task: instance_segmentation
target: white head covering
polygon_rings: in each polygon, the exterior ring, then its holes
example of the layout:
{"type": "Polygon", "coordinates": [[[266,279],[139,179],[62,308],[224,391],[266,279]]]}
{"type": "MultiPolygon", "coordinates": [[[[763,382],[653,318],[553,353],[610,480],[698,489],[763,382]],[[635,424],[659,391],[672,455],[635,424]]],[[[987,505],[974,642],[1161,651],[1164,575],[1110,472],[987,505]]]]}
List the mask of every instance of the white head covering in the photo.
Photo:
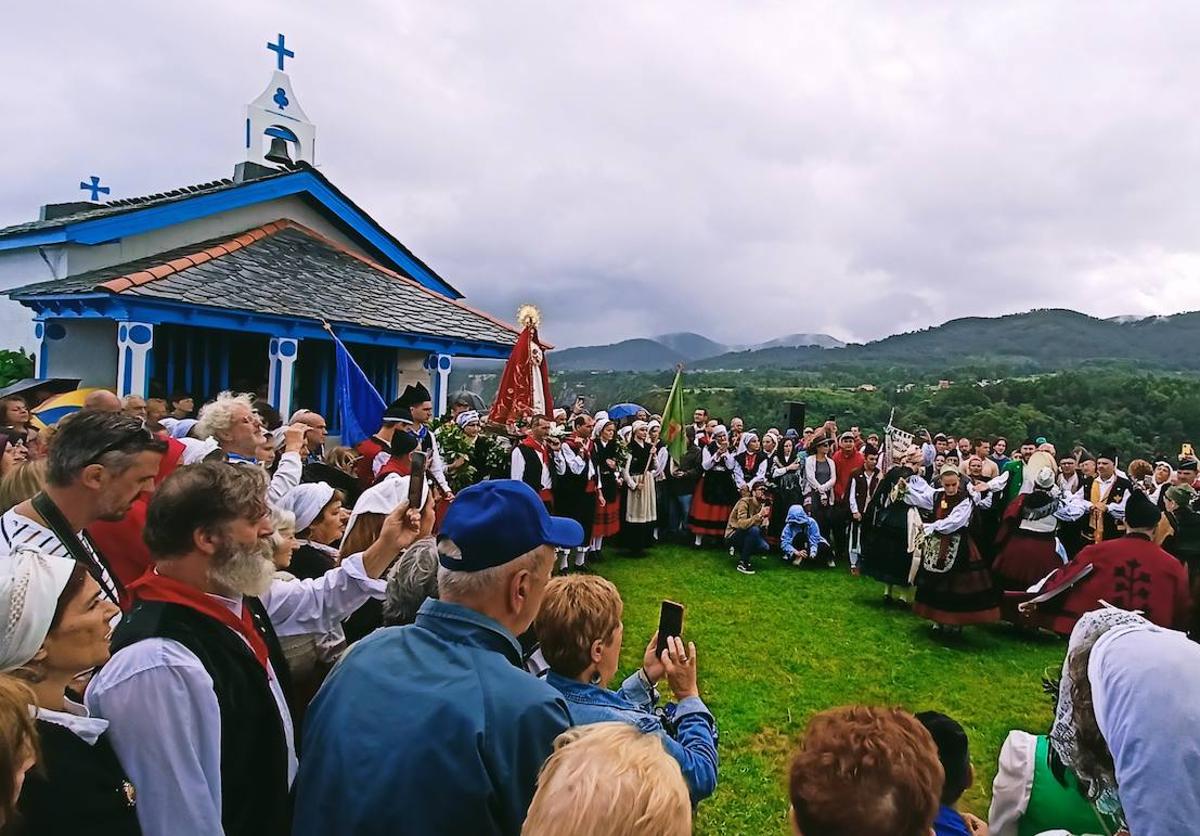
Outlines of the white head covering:
{"type": "Polygon", "coordinates": [[[32,659],[45,641],[59,598],[76,565],[75,561],[66,558],[49,556],[35,550],[22,548],[5,557],[0,557],[0,626],[4,629],[0,643],[0,671],[8,672],[20,667],[32,659]]]}
{"type": "Polygon", "coordinates": [[[478,412],[473,410],[466,410],[458,415],[456,419],[456,423],[459,428],[464,428],[468,423],[477,422],[480,420],[480,416],[478,412]]]}
{"type": "Polygon", "coordinates": [[[170,427],[170,433],[171,437],[179,439],[186,437],[191,430],[197,423],[197,419],[188,418],[177,420],[174,425],[170,427]]]}
{"type": "Polygon", "coordinates": [[[758,435],[751,431],[745,431],[740,438],[737,453],[742,453],[747,452],[747,446],[750,440],[758,440],[758,435]]]}
{"type": "Polygon", "coordinates": [[[1181,633],[1144,623],[1116,626],[1097,639],[1089,657],[1088,670],[1096,722],[1113,758],[1116,790],[1129,832],[1137,834],[1167,834],[1195,832],[1200,816],[1200,795],[1197,791],[1197,766],[1200,762],[1200,741],[1195,730],[1200,726],[1200,707],[1195,696],[1200,687],[1200,647],[1181,633]]]}
{"type": "Polygon", "coordinates": [[[279,509],[292,512],[296,519],[296,531],[300,532],[308,528],[317,518],[325,506],[330,502],[334,495],[334,488],[325,482],[299,484],[283,496],[276,504],[279,509]]]}
{"type": "MultiPolygon", "coordinates": [[[[368,513],[389,514],[408,498],[411,477],[390,473],[378,483],[362,492],[355,505],[345,531],[344,538],[348,536],[361,514],[368,513]]],[[[422,507],[428,498],[429,486],[427,481],[423,484],[422,507]]]]}
{"type": "Polygon", "coordinates": [[[607,411],[601,410],[596,412],[594,416],[594,420],[598,423],[602,421],[606,421],[606,422],[610,420],[607,411]]]}
{"type": "Polygon", "coordinates": [[[724,435],[728,436],[728,429],[723,425],[717,425],[711,434],[712,438],[714,438],[719,435],[724,435]]]}
{"type": "Polygon", "coordinates": [[[654,419],[648,423],[648,427],[652,430],[656,428],[662,429],[662,424],[660,420],[654,419]]]}
{"type": "Polygon", "coordinates": [[[605,426],[612,422],[606,417],[597,417],[595,421],[592,433],[592,436],[595,440],[599,438],[605,426]]]}
{"type": "Polygon", "coordinates": [[[182,465],[191,465],[201,462],[209,455],[219,449],[219,444],[212,436],[203,441],[188,437],[177,439],[185,446],[181,458],[182,465]]]}
{"type": "MultiPolygon", "coordinates": [[[[1049,735],[1049,741],[1065,765],[1075,770],[1078,762],[1077,745],[1072,695],[1073,680],[1070,670],[1070,661],[1073,654],[1085,645],[1093,645],[1093,654],[1100,638],[1107,632],[1128,627],[1143,629],[1159,629],[1137,613],[1106,605],[1101,609],[1086,613],[1078,621],[1072,631],[1062,669],[1055,719],[1049,735]]],[[[1091,781],[1090,796],[1101,811],[1110,814],[1119,807],[1114,788],[1095,780],[1095,776],[1088,776],[1091,781]]]]}
{"type": "Polygon", "coordinates": [[[640,420],[635,420],[630,427],[630,435],[644,428],[648,428],[649,425],[648,422],[640,420]]]}

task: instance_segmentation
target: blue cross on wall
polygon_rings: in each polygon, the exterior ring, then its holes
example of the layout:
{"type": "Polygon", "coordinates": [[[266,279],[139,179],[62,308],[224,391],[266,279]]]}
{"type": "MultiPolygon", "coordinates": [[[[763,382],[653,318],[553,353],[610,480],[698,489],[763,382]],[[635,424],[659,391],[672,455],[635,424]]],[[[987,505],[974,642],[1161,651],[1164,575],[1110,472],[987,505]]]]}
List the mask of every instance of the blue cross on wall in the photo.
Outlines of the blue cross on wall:
{"type": "Polygon", "coordinates": [[[111,190],[110,187],[99,185],[100,178],[94,175],[90,177],[90,183],[86,182],[80,182],[80,190],[89,190],[91,193],[90,200],[94,202],[98,201],[99,194],[109,194],[111,190]]]}
{"type": "Polygon", "coordinates": [[[277,66],[278,70],[283,71],[284,67],[285,58],[294,58],[295,54],[293,50],[288,50],[285,46],[285,36],[280,32],[277,43],[268,43],[267,47],[269,50],[277,53],[277,66]]]}

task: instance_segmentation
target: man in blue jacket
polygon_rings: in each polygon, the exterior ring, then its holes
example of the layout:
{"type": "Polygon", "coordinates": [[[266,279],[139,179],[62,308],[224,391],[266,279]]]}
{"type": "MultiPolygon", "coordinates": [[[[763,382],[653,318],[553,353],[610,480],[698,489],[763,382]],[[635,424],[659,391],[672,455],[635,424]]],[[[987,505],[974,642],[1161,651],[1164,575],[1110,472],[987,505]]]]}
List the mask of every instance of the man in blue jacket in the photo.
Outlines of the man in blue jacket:
{"type": "Polygon", "coordinates": [[[583,529],[573,520],[550,516],[536,493],[524,483],[496,479],[470,487],[457,496],[443,522],[439,547],[439,600],[426,600],[412,625],[381,629],[352,647],[329,676],[308,710],[300,769],[296,784],[295,836],[426,834],[519,835],[535,787],[537,774],[557,735],[570,726],[566,703],[555,689],[525,671],[518,636],[529,628],[540,607],[555,559],[555,547],[572,548],[583,543],[583,529]]]}

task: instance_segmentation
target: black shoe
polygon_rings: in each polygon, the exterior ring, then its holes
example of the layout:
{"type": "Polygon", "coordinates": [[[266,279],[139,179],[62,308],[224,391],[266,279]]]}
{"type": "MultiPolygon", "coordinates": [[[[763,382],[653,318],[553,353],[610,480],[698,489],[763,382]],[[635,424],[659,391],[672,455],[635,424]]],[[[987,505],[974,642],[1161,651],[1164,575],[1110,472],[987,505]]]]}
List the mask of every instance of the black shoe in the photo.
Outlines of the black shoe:
{"type": "Polygon", "coordinates": [[[739,562],[736,568],[738,572],[747,575],[753,575],[756,573],[752,565],[747,562],[739,562]]]}

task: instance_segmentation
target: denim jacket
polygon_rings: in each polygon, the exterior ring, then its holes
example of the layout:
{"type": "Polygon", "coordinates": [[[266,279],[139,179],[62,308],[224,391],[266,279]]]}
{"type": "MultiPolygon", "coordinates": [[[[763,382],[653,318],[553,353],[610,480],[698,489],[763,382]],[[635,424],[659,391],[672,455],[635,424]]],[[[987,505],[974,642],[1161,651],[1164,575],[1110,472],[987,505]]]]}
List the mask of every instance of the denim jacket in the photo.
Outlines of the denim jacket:
{"type": "Polygon", "coordinates": [[[636,725],[643,733],[659,735],[667,752],[679,763],[694,805],[711,795],[716,788],[718,767],[714,717],[699,697],[688,697],[680,702],[675,713],[676,729],[674,738],[667,732],[661,720],[653,711],[658,699],[657,689],[648,687],[636,672],[625,680],[618,692],[563,677],[550,670],[545,680],[565,697],[573,725],[619,721],[636,725]]]}

